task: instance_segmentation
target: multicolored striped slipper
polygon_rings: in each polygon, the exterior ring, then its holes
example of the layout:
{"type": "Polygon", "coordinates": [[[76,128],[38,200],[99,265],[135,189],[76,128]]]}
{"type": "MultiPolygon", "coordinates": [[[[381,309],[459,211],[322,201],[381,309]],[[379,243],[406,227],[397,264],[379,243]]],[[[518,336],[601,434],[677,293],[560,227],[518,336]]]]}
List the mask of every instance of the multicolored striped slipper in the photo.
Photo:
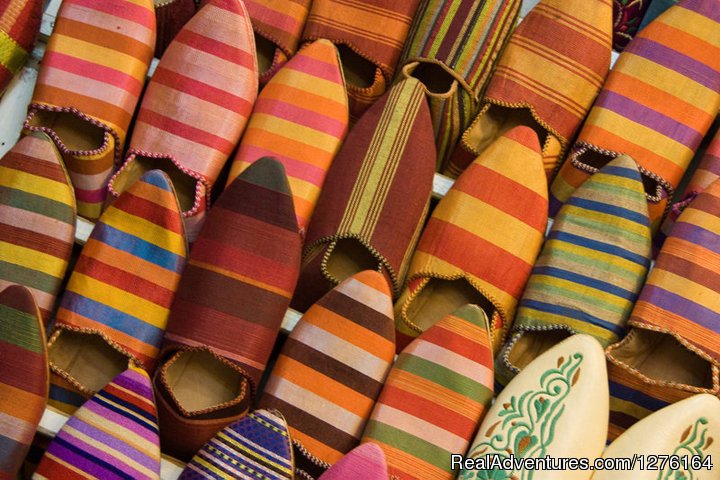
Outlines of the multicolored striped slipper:
{"type": "Polygon", "coordinates": [[[255,35],[260,85],[265,85],[284,64],[290,58],[297,52],[300,40],[310,9],[311,0],[243,0],[250,17],[255,35]]]}
{"type": "Polygon", "coordinates": [[[505,46],[517,21],[521,0],[504,1],[500,0],[429,0],[421,3],[410,31],[401,62],[400,77],[416,77],[423,83],[430,107],[438,152],[438,170],[442,171],[462,132],[469,126],[478,110],[481,96],[496,59],[505,46]]]}
{"type": "Polygon", "coordinates": [[[204,219],[212,187],[244,130],[257,95],[257,65],[254,40],[249,18],[241,0],[211,0],[184,27],[169,46],[149,83],[141,104],[125,162],[109,183],[110,194],[117,197],[147,170],[158,168],[168,172],[177,190],[190,242],[194,242],[204,219]]]}
{"type": "Polygon", "coordinates": [[[466,305],[441,320],[415,340],[400,354],[389,375],[363,434],[362,441],[375,443],[382,448],[386,456],[390,475],[405,479],[433,480],[454,479],[457,472],[450,464],[451,453],[466,452],[472,438],[492,401],[493,391],[493,358],[487,317],[482,309],[474,305],[466,305]]]}
{"type": "Polygon", "coordinates": [[[421,0],[405,0],[401,2],[393,0],[313,0],[308,19],[303,34],[303,41],[312,41],[323,38],[328,39],[338,46],[348,90],[350,113],[355,121],[389,89],[409,30],[421,0]]]}
{"type": "Polygon", "coordinates": [[[131,367],[116,377],[82,406],[66,423],[51,442],[32,478],[38,480],[68,478],[118,478],[159,480],[161,458],[156,408],[151,384],[147,373],[139,368],[131,367]]]}
{"type": "Polygon", "coordinates": [[[25,127],[32,131],[44,131],[53,139],[61,152],[75,189],[79,215],[93,220],[99,218],[107,195],[107,183],[121,157],[128,128],[143,88],[155,45],[156,23],[152,0],[120,0],[113,2],[97,2],[90,0],[63,0],[43,60],[25,127]]]}
{"type": "Polygon", "coordinates": [[[249,403],[262,376],[273,348],[297,280],[300,264],[301,246],[290,189],[282,164],[267,157],[248,167],[223,193],[215,204],[196,242],[173,304],[163,347],[164,362],[154,380],[158,392],[163,450],[180,459],[187,460],[219,430],[246,413],[249,403]]]}
{"type": "MultiPolygon", "coordinates": [[[[68,383],[77,394],[92,395],[128,367],[129,363],[140,365],[148,371],[154,370],[173,299],[185,264],[187,248],[180,209],[170,180],[163,172],[156,170],[147,173],[108,208],[97,222],[77,261],[62,298],[48,343],[50,364],[54,379],[59,377],[65,381],[57,385],[58,401],[66,404],[62,391],[68,383]]],[[[55,392],[51,390],[51,401],[55,392]]]]}
{"type": "Polygon", "coordinates": [[[21,284],[31,291],[40,308],[44,322],[48,322],[67,269],[74,242],[76,216],[73,190],[60,155],[50,139],[42,133],[35,133],[20,140],[0,161],[0,273],[0,290],[14,283],[21,284]]]}
{"type": "Polygon", "coordinates": [[[716,397],[706,394],[699,394],[661,410],[640,421],[613,442],[603,454],[603,458],[610,459],[645,458],[645,464],[637,460],[631,475],[628,470],[599,470],[593,474],[592,480],[626,480],[630,474],[634,480],[654,480],[661,478],[702,478],[707,471],[708,478],[717,475],[717,467],[712,466],[712,459],[720,457],[720,442],[716,442],[720,435],[720,400],[716,397]],[[655,459],[659,460],[654,468],[646,470],[648,462],[655,459]],[[663,455],[668,462],[662,461],[663,455]],[[714,469],[715,474],[710,473],[714,469]]]}
{"type": "Polygon", "coordinates": [[[395,306],[398,352],[414,337],[454,310],[467,303],[479,304],[491,319],[490,330],[495,351],[500,348],[514,316],[516,307],[543,242],[547,224],[547,187],[537,135],[529,127],[516,127],[498,139],[469,167],[435,208],[425,228],[409,269],[407,284],[395,306]]]}
{"type": "Polygon", "coordinates": [[[430,114],[421,85],[416,79],[406,79],[394,85],[388,94],[374,105],[352,130],[330,169],[306,238],[302,272],[292,306],[303,312],[341,281],[363,270],[377,270],[385,275],[396,295],[399,291],[428,210],[436,159],[430,114]]]}
{"type": "Polygon", "coordinates": [[[1,96],[12,79],[22,68],[28,59],[40,27],[43,2],[42,0],[0,0],[0,49],[3,53],[0,59],[0,94],[1,96]]]}
{"type": "Polygon", "coordinates": [[[44,329],[40,312],[30,291],[22,286],[14,285],[0,290],[0,419],[0,478],[10,480],[16,478],[33,441],[37,427],[44,412],[48,394],[48,368],[44,329]]]}
{"type": "MultiPolygon", "coordinates": [[[[693,200],[678,219],[670,235],[666,240],[628,322],[633,329],[622,341],[607,348],[607,359],[624,373],[619,378],[610,378],[622,387],[629,388],[627,377],[633,377],[638,381],[640,393],[646,393],[643,385],[660,388],[677,394],[660,396],[655,403],[666,404],[697,393],[720,394],[720,300],[720,181],[716,181],[693,200]]],[[[633,401],[615,401],[623,424],[615,426],[614,433],[619,432],[647,414],[647,409],[637,408],[633,401]]]]}
{"type": "Polygon", "coordinates": [[[274,408],[284,413],[289,425],[291,436],[296,447],[296,467],[316,478],[316,467],[332,465],[358,445],[363,430],[394,359],[395,349],[391,291],[384,277],[376,271],[364,271],[347,279],[328,293],[303,316],[286,341],[265,387],[259,406],[263,408],[274,408]]]}
{"type": "Polygon", "coordinates": [[[694,154],[710,127],[720,107],[720,10],[716,0],[684,0],[667,11],[639,34],[619,57],[589,115],[570,155],[551,186],[551,217],[576,188],[611,159],[623,154],[629,155],[639,163],[645,180],[652,228],[656,231],[666,213],[668,202],[672,198],[694,154]]]}
{"type": "Polygon", "coordinates": [[[534,358],[567,336],[582,332],[595,337],[603,347],[618,341],[624,336],[626,323],[644,282],[650,264],[651,242],[647,205],[642,179],[636,163],[629,156],[621,156],[609,163],[574,192],[557,215],[524,291],[508,342],[498,354],[496,364],[496,380],[503,386],[534,358]]]}
{"type": "Polygon", "coordinates": [[[610,67],[612,8],[610,0],[543,0],[532,9],[512,35],[499,61],[482,100],[482,109],[469,128],[464,132],[445,173],[456,177],[496,138],[515,125],[526,125],[535,129],[541,136],[546,175],[551,178],[600,90],[610,67]]]}
{"type": "Polygon", "coordinates": [[[625,48],[637,33],[649,6],[654,0],[613,0],[613,49],[620,52],[625,48]]]}
{"type": "Polygon", "coordinates": [[[282,162],[285,167],[293,194],[298,223],[301,232],[305,233],[325,180],[327,172],[347,133],[349,124],[347,94],[336,48],[327,40],[319,40],[304,47],[286,64],[278,72],[259,94],[253,112],[230,171],[228,184],[250,165],[261,157],[270,156],[282,162]]]}
{"type": "Polygon", "coordinates": [[[389,475],[387,463],[383,450],[377,445],[373,443],[365,443],[353,449],[328,470],[320,476],[318,480],[345,480],[353,478],[361,478],[365,480],[387,480],[389,475]]]}
{"type": "MultiPolygon", "coordinates": [[[[591,463],[603,453],[607,433],[608,397],[607,371],[602,348],[594,338],[583,334],[572,336],[543,353],[522,370],[497,397],[482,423],[466,457],[479,462],[493,456],[502,463],[511,459],[570,458],[587,458],[591,463]]],[[[478,469],[463,469],[458,476],[458,480],[530,478],[564,480],[578,479],[589,480],[591,472],[580,473],[576,470],[557,471],[545,470],[534,476],[531,469],[478,469]]]]}
{"type": "Polygon", "coordinates": [[[179,480],[251,479],[274,480],[293,480],[294,476],[293,455],[290,436],[287,424],[282,414],[273,410],[256,410],[216,434],[192,459],[181,474],[179,480]]]}
{"type": "Polygon", "coordinates": [[[192,17],[196,12],[196,0],[153,0],[155,8],[155,12],[157,20],[157,35],[155,47],[155,57],[161,58],[169,45],[182,28],[192,17]]]}

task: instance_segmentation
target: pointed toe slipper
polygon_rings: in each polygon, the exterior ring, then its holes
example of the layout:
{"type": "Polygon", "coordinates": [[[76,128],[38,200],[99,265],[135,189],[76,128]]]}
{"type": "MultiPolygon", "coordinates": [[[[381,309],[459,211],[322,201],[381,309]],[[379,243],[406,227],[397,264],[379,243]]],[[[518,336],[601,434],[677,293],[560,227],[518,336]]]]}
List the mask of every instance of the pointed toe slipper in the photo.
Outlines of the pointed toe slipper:
{"type": "Polygon", "coordinates": [[[50,139],[42,133],[33,133],[19,141],[0,161],[0,277],[0,289],[15,283],[29,288],[40,308],[45,324],[48,322],[67,269],[74,243],[76,216],[75,198],[62,158],[50,139]]]}
{"type": "Polygon", "coordinates": [[[491,403],[493,394],[492,350],[490,341],[488,320],[483,310],[474,305],[465,305],[442,319],[412,342],[398,357],[390,372],[362,436],[363,445],[371,441],[381,447],[386,457],[391,478],[426,480],[454,479],[457,472],[451,467],[450,458],[452,453],[467,451],[471,440],[491,403]]]}
{"type": "Polygon", "coordinates": [[[638,0],[634,1],[622,0],[613,0],[613,50],[620,52],[627,46],[637,33],[647,11],[649,6],[657,0],[638,0]]]}
{"type": "Polygon", "coordinates": [[[645,180],[651,223],[655,233],[667,211],[667,207],[704,136],[708,131],[720,107],[720,12],[716,0],[685,0],[667,11],[639,34],[619,57],[592,109],[567,160],[558,173],[551,188],[551,217],[578,186],[610,160],[626,153],[638,162],[645,180]]]}
{"type": "Polygon", "coordinates": [[[421,0],[407,0],[400,2],[389,0],[346,1],[342,0],[313,0],[303,35],[303,41],[311,41],[323,38],[330,40],[338,47],[347,84],[351,116],[356,120],[389,89],[409,30],[421,0]]]}
{"type": "Polygon", "coordinates": [[[632,330],[621,342],[611,345],[607,350],[607,356],[619,376],[610,379],[618,384],[616,402],[618,422],[613,432],[618,433],[658,407],[698,393],[720,394],[720,295],[720,181],[716,181],[695,199],[679,217],[658,256],[628,322],[632,330]],[[638,402],[626,399],[635,390],[640,390],[637,394],[638,402]],[[643,397],[649,397],[655,401],[643,401],[643,397]]]}
{"type": "MultiPolygon", "coordinates": [[[[574,335],[541,354],[516,376],[498,396],[481,424],[472,446],[466,456],[476,460],[494,456],[503,461],[512,457],[530,459],[557,457],[588,458],[591,463],[602,454],[606,441],[608,410],[608,392],[607,371],[602,348],[596,340],[586,335],[574,335]]],[[[512,469],[463,469],[458,480],[470,480],[484,478],[525,478],[530,475],[537,480],[580,479],[589,480],[591,472],[512,469]]]]}
{"type": "Polygon", "coordinates": [[[2,45],[3,57],[0,61],[0,97],[14,76],[18,74],[28,59],[40,27],[43,4],[43,0],[5,0],[0,7],[0,45],[2,45]]]}
{"type": "Polygon", "coordinates": [[[415,79],[406,79],[397,84],[363,116],[350,133],[330,168],[306,237],[302,271],[292,308],[304,311],[337,284],[354,274],[367,269],[381,271],[388,280],[394,294],[398,293],[428,210],[436,161],[430,114],[419,82],[415,79]]]}
{"type": "Polygon", "coordinates": [[[393,361],[395,349],[391,293],[385,277],[375,271],[363,271],[344,281],[328,293],[305,313],[286,341],[266,385],[259,404],[260,408],[273,408],[283,412],[290,428],[291,436],[296,447],[295,454],[296,468],[316,479],[325,466],[334,464],[359,443],[364,428],[393,361]]]}
{"type": "Polygon", "coordinates": [[[609,0],[542,0],[527,15],[512,35],[497,64],[481,103],[481,110],[469,128],[464,132],[445,173],[454,177],[460,174],[494,139],[515,125],[526,125],[535,129],[541,137],[543,148],[543,160],[548,178],[552,177],[603,84],[610,67],[612,7],[609,0]]]}
{"type": "Polygon", "coordinates": [[[407,284],[395,306],[399,351],[413,338],[447,314],[466,303],[479,304],[491,319],[490,326],[494,349],[499,349],[510,326],[519,299],[542,244],[547,223],[547,186],[537,136],[529,127],[517,127],[495,141],[461,176],[434,210],[424,230],[408,271],[407,284]]]}
{"type": "Polygon", "coordinates": [[[128,367],[129,363],[140,365],[148,371],[153,371],[158,357],[171,306],[187,256],[187,248],[180,209],[170,180],[162,171],[149,171],[103,213],[82,250],[69,280],[54,321],[48,344],[50,364],[54,379],[60,378],[73,387],[74,392],[88,396],[93,394],[128,367]]]}
{"type": "Polygon", "coordinates": [[[151,383],[147,373],[139,368],[131,367],[117,376],[82,406],[65,424],[51,442],[32,478],[39,480],[66,478],[131,478],[137,480],[159,480],[161,458],[156,408],[151,383]]]}
{"type": "Polygon", "coordinates": [[[169,45],[182,28],[192,17],[196,13],[197,9],[195,0],[153,0],[155,7],[155,11],[157,23],[157,35],[154,56],[160,59],[169,45]]]}
{"type": "Polygon", "coordinates": [[[94,220],[99,218],[107,193],[107,183],[121,157],[128,128],[143,88],[153,53],[156,35],[156,22],[152,0],[123,0],[116,2],[96,2],[88,0],[67,0],[62,2],[43,60],[25,127],[32,131],[44,131],[54,140],[63,157],[75,190],[79,215],[94,220]]]}
{"type": "Polygon", "coordinates": [[[328,470],[320,476],[318,480],[345,480],[351,478],[362,478],[365,480],[387,480],[389,475],[387,463],[382,449],[377,445],[373,443],[365,443],[355,448],[347,454],[328,470]]]}
{"type": "Polygon", "coordinates": [[[32,444],[37,427],[44,412],[47,400],[49,375],[45,339],[45,332],[39,310],[30,291],[22,286],[14,285],[3,289],[0,293],[0,419],[0,479],[14,479],[19,471],[32,444]]]}
{"type": "Polygon", "coordinates": [[[249,123],[231,167],[228,184],[252,163],[263,157],[270,156],[282,162],[285,167],[293,194],[299,228],[304,235],[321,191],[328,171],[347,133],[349,121],[347,97],[337,49],[327,40],[319,40],[302,48],[288,63],[284,65],[262,90],[257,99],[249,123]]]}
{"type": "Polygon", "coordinates": [[[636,163],[628,156],[621,156],[611,162],[576,190],[557,215],[541,252],[534,266],[521,300],[508,342],[499,353],[496,365],[496,380],[504,385],[534,358],[568,335],[583,333],[593,336],[605,347],[620,340],[625,334],[627,321],[644,282],[650,264],[651,242],[647,205],[642,179],[636,163]]]}
{"type": "Polygon", "coordinates": [[[430,106],[438,151],[438,170],[442,171],[449,156],[463,131],[469,126],[478,110],[482,93],[498,56],[505,46],[509,36],[515,26],[522,1],[453,0],[449,3],[443,0],[430,0],[421,4],[411,28],[402,58],[400,73],[402,77],[416,77],[423,83],[430,106]]]}
{"type": "Polygon", "coordinates": [[[140,106],[125,162],[109,183],[110,194],[117,197],[148,169],[164,169],[173,180],[182,209],[190,242],[194,241],[205,216],[212,187],[239,140],[248,120],[257,95],[257,65],[253,35],[248,15],[241,0],[212,0],[205,5],[183,28],[168,48],[149,83],[140,106]]]}

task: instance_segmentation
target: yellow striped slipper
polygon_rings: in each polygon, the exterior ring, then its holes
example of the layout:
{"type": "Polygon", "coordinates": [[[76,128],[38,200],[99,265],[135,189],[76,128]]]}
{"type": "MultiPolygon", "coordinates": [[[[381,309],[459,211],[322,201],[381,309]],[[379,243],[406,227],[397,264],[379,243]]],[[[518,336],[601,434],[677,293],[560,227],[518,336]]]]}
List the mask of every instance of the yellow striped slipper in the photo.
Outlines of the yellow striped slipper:
{"type": "Polygon", "coordinates": [[[423,232],[409,269],[406,286],[395,306],[398,350],[402,349],[411,339],[457,308],[467,303],[479,304],[491,320],[490,327],[494,350],[500,349],[514,316],[516,307],[542,244],[547,224],[547,187],[537,135],[529,127],[516,127],[498,139],[476,159],[435,208],[423,232]]]}
{"type": "Polygon", "coordinates": [[[249,123],[231,167],[228,181],[228,185],[251,164],[265,156],[273,157],[284,165],[293,194],[294,204],[300,231],[305,233],[324,183],[327,172],[347,133],[349,122],[347,96],[337,50],[329,40],[319,40],[304,47],[286,64],[278,72],[262,90],[257,99],[249,123]]]}
{"type": "Polygon", "coordinates": [[[483,99],[480,112],[471,125],[463,134],[445,173],[456,177],[498,136],[513,125],[526,125],[535,129],[541,137],[546,175],[551,179],[602,86],[610,66],[613,6],[611,0],[541,0],[528,14],[510,38],[491,78],[483,99]]]}
{"type": "Polygon", "coordinates": [[[31,291],[40,308],[45,323],[49,322],[70,258],[74,242],[76,217],[75,199],[68,175],[59,153],[49,138],[41,133],[34,133],[19,141],[0,161],[0,289],[14,283],[23,285],[31,291]]]}
{"type": "Polygon", "coordinates": [[[644,282],[650,264],[651,242],[647,204],[641,176],[636,163],[629,156],[621,156],[609,163],[576,190],[557,215],[534,267],[520,302],[508,342],[499,353],[496,365],[496,380],[504,385],[535,357],[569,335],[583,333],[593,336],[605,347],[620,340],[626,333],[626,323],[644,282]]]}
{"type": "Polygon", "coordinates": [[[3,0],[0,4],[0,54],[0,97],[3,93],[15,74],[18,74],[28,59],[40,27],[43,5],[43,0],[3,0]]]}
{"type": "Polygon", "coordinates": [[[111,2],[88,0],[64,0],[61,4],[51,37],[47,45],[25,127],[32,131],[44,131],[53,139],[61,152],[75,189],[79,215],[95,220],[100,216],[107,192],[107,183],[122,155],[128,128],[143,88],[154,48],[156,33],[156,22],[152,0],[120,0],[111,2]]]}

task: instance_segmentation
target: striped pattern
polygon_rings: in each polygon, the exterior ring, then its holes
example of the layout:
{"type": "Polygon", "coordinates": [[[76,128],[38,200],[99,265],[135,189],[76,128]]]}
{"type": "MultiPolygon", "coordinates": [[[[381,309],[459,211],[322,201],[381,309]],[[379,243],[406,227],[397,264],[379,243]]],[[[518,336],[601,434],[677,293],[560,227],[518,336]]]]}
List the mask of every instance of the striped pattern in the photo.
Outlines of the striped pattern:
{"type": "Polygon", "coordinates": [[[404,76],[412,75],[415,68],[421,66],[440,65],[454,85],[448,92],[436,93],[430,89],[426,92],[430,106],[438,149],[438,165],[441,170],[463,131],[468,127],[479,107],[480,96],[485,87],[496,59],[505,46],[508,38],[516,23],[521,4],[520,0],[428,0],[421,3],[410,31],[401,62],[404,76]]]}
{"type": "Polygon", "coordinates": [[[374,442],[382,448],[387,459],[390,474],[403,479],[424,479],[429,480],[454,479],[457,472],[451,469],[450,458],[451,453],[466,452],[478,426],[490,405],[493,395],[492,384],[493,380],[492,353],[486,315],[476,306],[468,305],[447,316],[409,345],[399,356],[390,373],[363,435],[363,442],[374,442]]]}
{"type": "Polygon", "coordinates": [[[14,75],[18,73],[25,63],[33,46],[34,41],[39,29],[43,3],[42,0],[0,0],[0,94],[2,94],[14,75]]]}
{"type": "Polygon", "coordinates": [[[447,280],[464,279],[475,290],[492,304],[491,337],[495,348],[499,348],[512,321],[517,304],[543,241],[547,223],[547,184],[543,169],[537,135],[529,127],[516,127],[494,142],[461,176],[435,209],[424,230],[410,267],[407,286],[396,304],[397,330],[405,336],[415,337],[434,322],[418,324],[423,306],[415,307],[414,302],[425,287],[447,280]]]}
{"type": "Polygon", "coordinates": [[[291,443],[287,425],[281,413],[276,411],[258,410],[223,429],[200,450],[188,464],[180,476],[178,480],[198,480],[202,479],[215,480],[231,479],[252,480],[293,480],[293,459],[291,443]]]}
{"type": "Polygon", "coordinates": [[[508,361],[512,351],[521,347],[517,344],[525,333],[536,332],[537,338],[542,341],[541,331],[564,330],[573,334],[582,333],[594,336],[604,348],[620,339],[625,335],[625,325],[645,279],[650,264],[651,240],[647,208],[641,176],[635,162],[627,156],[621,156],[611,162],[576,190],[558,214],[531,275],[519,306],[510,341],[501,352],[499,361],[507,372],[498,379],[505,383],[519,370],[508,361]]]}
{"type": "Polygon", "coordinates": [[[42,134],[33,134],[20,140],[0,162],[0,290],[13,283],[22,284],[30,290],[38,303],[45,323],[48,321],[67,268],[74,242],[75,228],[75,201],[72,188],[60,156],[50,140],[42,134]]]}
{"type": "Polygon", "coordinates": [[[720,130],[718,130],[712,140],[699,163],[688,184],[685,191],[685,198],[700,193],[708,187],[714,182],[720,178],[720,130]]]}
{"type": "Polygon", "coordinates": [[[302,232],[306,231],[329,168],[347,133],[349,120],[346,90],[337,51],[333,44],[326,40],[319,40],[305,47],[284,66],[276,74],[259,95],[247,128],[229,174],[228,184],[247,167],[261,157],[270,156],[282,162],[285,167],[292,192],[298,224],[302,232]]]}
{"type": "Polygon", "coordinates": [[[107,193],[106,184],[122,152],[127,131],[145,81],[155,42],[156,26],[152,0],[120,0],[112,2],[99,2],[91,0],[63,0],[50,39],[47,45],[26,125],[30,130],[43,130],[54,139],[62,153],[75,189],[79,214],[92,219],[99,218],[107,193]],[[75,151],[76,138],[92,138],[89,129],[104,129],[104,142],[93,149],[75,151]],[[56,117],[47,112],[64,112],[65,117],[56,117]],[[69,122],[70,114],[80,117],[78,121],[69,122]]]}
{"type": "Polygon", "coordinates": [[[318,480],[344,480],[354,478],[361,478],[365,480],[388,480],[388,468],[384,453],[380,447],[373,443],[366,443],[357,447],[351,451],[324,473],[320,477],[318,480]]]}
{"type": "Polygon", "coordinates": [[[0,293],[0,478],[9,480],[15,478],[30,448],[39,422],[44,410],[48,392],[48,380],[47,351],[45,345],[45,334],[39,310],[29,290],[20,286],[9,286],[0,293]]]}
{"type": "Polygon", "coordinates": [[[110,182],[110,191],[116,197],[131,184],[136,156],[165,160],[157,164],[164,168],[168,160],[187,177],[178,195],[189,200],[182,206],[190,240],[194,240],[199,230],[212,186],[239,140],[245,128],[257,95],[258,85],[254,38],[248,15],[241,0],[212,0],[186,24],[168,48],[149,83],[139,110],[125,164],[110,182]]]}
{"type": "Polygon", "coordinates": [[[383,94],[391,82],[407,36],[420,0],[404,0],[400,2],[393,0],[314,0],[308,18],[303,35],[305,42],[323,38],[328,39],[337,45],[345,44],[376,67],[372,86],[364,88],[348,83],[348,93],[350,101],[350,114],[357,119],[383,94]]]}
{"type": "Polygon", "coordinates": [[[289,187],[281,164],[271,159],[263,159],[256,162],[227,187],[214,206],[195,244],[172,307],[171,319],[165,338],[164,349],[205,346],[248,371],[256,385],[262,376],[295,286],[299,269],[301,242],[298,232],[289,187]]]}
{"type": "MultiPolygon", "coordinates": [[[[376,271],[363,271],[344,281],[308,310],[294,329],[285,343],[265,388],[260,404],[261,408],[275,408],[283,412],[288,422],[293,441],[302,445],[312,456],[332,465],[359,443],[361,434],[393,361],[395,350],[391,292],[384,277],[376,271]]],[[[296,462],[302,468],[301,455],[297,455],[296,462]]]]}
{"type": "Polygon", "coordinates": [[[104,388],[83,405],[66,423],[50,444],[33,477],[37,480],[64,478],[123,478],[136,480],[160,478],[160,450],[156,409],[150,380],[147,373],[141,369],[131,368],[116,377],[104,388]]]}
{"type": "Polygon", "coordinates": [[[613,0],[613,48],[617,51],[622,51],[633,38],[638,31],[646,11],[653,0],[613,0]]]}
{"type": "Polygon", "coordinates": [[[716,0],[685,0],[667,11],[637,36],[621,55],[609,76],[579,136],[577,144],[552,185],[551,214],[555,213],[559,207],[581,183],[597,170],[598,164],[625,152],[639,163],[648,183],[652,185],[648,193],[651,221],[655,230],[665,212],[668,199],[672,197],[695,152],[720,108],[720,10],[716,0]]]}

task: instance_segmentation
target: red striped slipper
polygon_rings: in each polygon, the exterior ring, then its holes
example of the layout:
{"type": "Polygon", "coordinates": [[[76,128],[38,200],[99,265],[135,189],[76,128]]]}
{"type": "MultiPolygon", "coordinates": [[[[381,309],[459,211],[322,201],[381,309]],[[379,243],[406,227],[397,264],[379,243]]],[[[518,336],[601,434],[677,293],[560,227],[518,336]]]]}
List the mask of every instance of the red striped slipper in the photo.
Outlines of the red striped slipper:
{"type": "Polygon", "coordinates": [[[2,95],[14,75],[20,72],[30,54],[40,26],[43,2],[42,0],[0,0],[0,50],[3,54],[0,58],[0,95],[2,95]]]}
{"type": "Polygon", "coordinates": [[[155,57],[162,58],[165,51],[173,39],[196,12],[196,0],[153,0],[154,2],[157,21],[157,35],[155,49],[155,57]]]}

